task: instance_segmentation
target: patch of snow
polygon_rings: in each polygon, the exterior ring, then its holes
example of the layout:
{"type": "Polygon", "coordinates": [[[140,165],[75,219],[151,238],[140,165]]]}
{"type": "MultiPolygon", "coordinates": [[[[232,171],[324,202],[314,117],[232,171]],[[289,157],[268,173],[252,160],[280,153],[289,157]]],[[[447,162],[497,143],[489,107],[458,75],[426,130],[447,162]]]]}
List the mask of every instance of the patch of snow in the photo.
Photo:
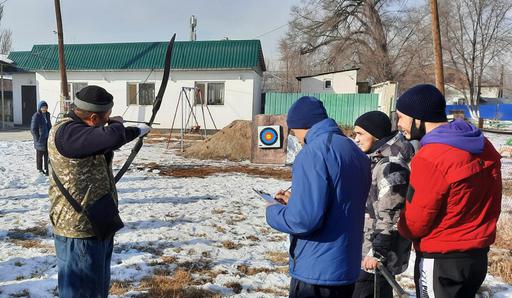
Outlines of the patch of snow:
{"type": "MultiPolygon", "coordinates": [[[[118,184],[120,212],[126,226],[116,235],[112,260],[112,280],[129,281],[135,288],[119,297],[128,297],[140,293],[136,287],[143,278],[151,276],[165,258],[176,258],[166,269],[171,271],[188,262],[193,267],[205,261],[210,262],[210,271],[217,273],[211,280],[204,283],[201,288],[215,291],[225,296],[246,297],[273,297],[278,293],[286,293],[290,280],[288,275],[277,269],[282,268],[282,264],[276,264],[267,258],[267,252],[287,252],[288,242],[286,235],[270,229],[265,221],[264,201],[252,191],[252,187],[271,192],[287,188],[290,182],[235,173],[220,174],[203,178],[180,178],[160,176],[155,172],[131,168],[118,184]],[[262,272],[252,275],[244,275],[238,268],[241,264],[252,268],[267,268],[270,272],[262,272]],[[242,292],[237,294],[225,285],[238,282],[242,287],[242,292]],[[258,292],[258,288],[276,292],[258,292]]],[[[57,269],[51,233],[44,234],[45,229],[51,229],[48,218],[50,204],[48,196],[48,178],[38,174],[35,168],[35,153],[31,141],[0,141],[0,149],[3,157],[0,161],[0,297],[26,292],[32,297],[56,297],[57,269]],[[23,240],[17,242],[9,232],[34,228],[43,231],[43,235],[35,235],[31,238],[37,245],[25,248],[23,240]]],[[[221,167],[244,164],[222,161],[205,161],[186,159],[165,148],[165,144],[145,144],[135,162],[139,165],[152,162],[164,165],[198,166],[205,165],[221,167]]],[[[494,297],[512,297],[512,287],[489,275],[483,286],[493,291],[494,297]]],[[[119,169],[134,144],[130,144],[116,153],[115,168],[119,169]]],[[[400,278],[400,283],[413,286],[412,265],[400,278]]]]}

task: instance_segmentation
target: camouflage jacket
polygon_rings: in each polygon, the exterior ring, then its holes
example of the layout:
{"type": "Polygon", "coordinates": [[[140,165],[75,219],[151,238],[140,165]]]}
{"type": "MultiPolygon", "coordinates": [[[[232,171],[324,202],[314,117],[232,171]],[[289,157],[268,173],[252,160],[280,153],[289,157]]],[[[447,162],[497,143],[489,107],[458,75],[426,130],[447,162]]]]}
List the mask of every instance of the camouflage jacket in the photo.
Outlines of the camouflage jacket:
{"type": "MultiPolygon", "coordinates": [[[[54,171],[61,182],[75,200],[84,207],[105,195],[110,193],[117,205],[117,193],[113,176],[111,163],[107,162],[105,155],[100,154],[83,158],[67,158],[58,152],[55,142],[56,131],[67,122],[74,121],[70,118],[63,118],[50,131],[48,143],[48,152],[52,171],[54,171]]],[[[54,233],[58,235],[73,238],[85,238],[95,236],[92,228],[87,218],[84,214],[76,212],[72,207],[56,185],[52,175],[50,175],[50,182],[49,195],[51,202],[50,219],[54,228],[54,233]]]]}
{"type": "Polygon", "coordinates": [[[400,213],[404,206],[406,193],[408,186],[410,170],[408,164],[414,154],[414,147],[398,133],[392,137],[387,139],[379,148],[369,155],[372,166],[372,182],[366,205],[363,250],[363,256],[373,256],[382,259],[392,274],[398,274],[404,272],[407,268],[410,252],[411,243],[399,235],[397,229],[397,223],[399,219],[400,213]]]}

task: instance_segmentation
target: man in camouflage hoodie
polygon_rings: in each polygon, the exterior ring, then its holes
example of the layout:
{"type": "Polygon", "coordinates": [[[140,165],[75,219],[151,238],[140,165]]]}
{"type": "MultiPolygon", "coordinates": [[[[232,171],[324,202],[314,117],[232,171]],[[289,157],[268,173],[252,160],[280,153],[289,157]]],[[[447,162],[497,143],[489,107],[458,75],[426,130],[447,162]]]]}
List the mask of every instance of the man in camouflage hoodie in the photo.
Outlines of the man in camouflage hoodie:
{"type": "MultiPolygon", "coordinates": [[[[399,274],[406,271],[409,259],[411,243],[398,234],[397,228],[400,212],[404,206],[409,177],[409,169],[408,164],[414,153],[414,147],[398,132],[392,132],[390,118],[385,114],[378,111],[374,111],[363,114],[356,120],[354,129],[356,142],[359,146],[371,159],[372,175],[372,182],[366,205],[363,249],[362,254],[361,272],[352,297],[374,297],[374,287],[375,271],[378,261],[384,264],[393,275],[399,274]]],[[[393,297],[392,289],[388,282],[378,273],[377,280],[380,296],[384,298],[393,297]]]]}
{"type": "Polygon", "coordinates": [[[51,168],[49,196],[51,200],[50,219],[53,226],[58,269],[58,279],[59,297],[107,297],[110,284],[110,263],[113,247],[113,238],[103,240],[97,238],[87,217],[82,213],[77,212],[59,189],[53,176],[54,174],[74,200],[84,209],[88,204],[108,195],[117,205],[117,192],[112,171],[113,150],[117,149],[126,143],[149,132],[149,126],[124,128],[122,117],[110,117],[114,98],[103,88],[96,86],[87,86],[79,92],[74,102],[75,108],[50,130],[48,145],[51,168]]]}

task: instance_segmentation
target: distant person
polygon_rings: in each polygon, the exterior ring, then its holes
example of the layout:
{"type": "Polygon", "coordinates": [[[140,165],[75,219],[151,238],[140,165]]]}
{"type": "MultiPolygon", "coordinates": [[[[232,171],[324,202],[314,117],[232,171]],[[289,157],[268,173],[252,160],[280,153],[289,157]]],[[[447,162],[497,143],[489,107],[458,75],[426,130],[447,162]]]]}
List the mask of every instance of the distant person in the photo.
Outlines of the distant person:
{"type": "Polygon", "coordinates": [[[48,154],[47,143],[50,130],[52,126],[51,121],[51,116],[48,110],[48,104],[44,101],[40,101],[38,105],[38,109],[36,113],[32,116],[31,125],[31,133],[33,137],[34,143],[34,147],[36,150],[36,165],[37,169],[41,174],[48,175],[48,154]]]}
{"type": "Polygon", "coordinates": [[[290,235],[290,266],[289,271],[291,276],[290,297],[351,297],[355,283],[359,277],[364,217],[364,207],[370,184],[371,177],[369,160],[353,142],[343,135],[336,122],[328,117],[322,102],[313,97],[302,97],[289,109],[287,120],[289,131],[304,145],[294,161],[292,176],[293,192],[279,192],[276,197],[288,203],[286,205],[276,204],[267,206],[266,215],[268,224],[275,229],[290,235]]]}
{"type": "Polygon", "coordinates": [[[112,220],[118,216],[117,204],[118,200],[116,187],[112,170],[113,151],[140,136],[147,134],[150,130],[149,126],[143,125],[139,128],[135,127],[124,127],[122,117],[111,117],[113,102],[113,96],[101,87],[91,85],[77,92],[73,110],[56,123],[50,133],[49,142],[49,157],[52,165],[51,170],[49,196],[51,201],[50,218],[53,227],[58,269],[58,285],[59,297],[69,298],[80,297],[107,297],[110,285],[110,265],[113,248],[114,233],[122,226],[112,220]],[[77,205],[81,208],[88,208],[88,212],[80,212],[75,209],[77,205]]]}
{"type": "MultiPolygon", "coordinates": [[[[391,130],[391,121],[385,113],[378,111],[371,111],[362,115],[355,121],[354,128],[356,142],[363,152],[367,153],[371,161],[372,173],[372,181],[366,205],[366,210],[361,268],[361,272],[352,297],[357,298],[365,298],[374,297],[374,283],[377,266],[379,261],[394,275],[404,272],[408,266],[411,246],[411,242],[398,234],[397,223],[405,202],[405,197],[408,187],[410,171],[408,165],[414,154],[414,148],[399,132],[391,130]]],[[[377,281],[379,289],[380,298],[393,298],[393,289],[384,277],[377,272],[377,281]]]]}
{"type": "Polygon", "coordinates": [[[487,271],[489,246],[495,242],[496,226],[500,212],[502,193],[501,167],[500,156],[491,143],[485,138],[480,130],[462,120],[458,120],[448,123],[445,112],[446,102],[444,97],[435,86],[423,84],[407,90],[397,101],[398,126],[408,139],[420,140],[421,148],[412,160],[410,186],[407,194],[405,209],[401,216],[398,227],[403,236],[413,241],[416,253],[415,280],[417,297],[474,297],[485,278],[487,271]]]}

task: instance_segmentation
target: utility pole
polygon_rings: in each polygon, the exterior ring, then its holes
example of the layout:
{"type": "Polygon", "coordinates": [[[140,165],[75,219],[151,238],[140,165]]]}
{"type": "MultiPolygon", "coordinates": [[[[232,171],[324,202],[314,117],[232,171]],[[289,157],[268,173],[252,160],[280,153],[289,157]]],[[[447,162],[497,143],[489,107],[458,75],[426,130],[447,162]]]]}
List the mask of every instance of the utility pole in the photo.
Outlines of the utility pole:
{"type": "Polygon", "coordinates": [[[436,86],[444,96],[445,91],[444,84],[444,79],[443,64],[442,51],[440,30],[437,0],[429,0],[430,4],[431,13],[432,21],[432,32],[434,49],[435,63],[435,78],[436,86]]]}
{"type": "Polygon", "coordinates": [[[60,107],[60,113],[67,112],[68,107],[66,104],[69,100],[69,94],[67,78],[65,65],[64,48],[64,41],[63,36],[62,21],[60,4],[60,0],[55,0],[55,6],[57,26],[58,44],[59,65],[61,80],[61,84],[60,107]]]}

